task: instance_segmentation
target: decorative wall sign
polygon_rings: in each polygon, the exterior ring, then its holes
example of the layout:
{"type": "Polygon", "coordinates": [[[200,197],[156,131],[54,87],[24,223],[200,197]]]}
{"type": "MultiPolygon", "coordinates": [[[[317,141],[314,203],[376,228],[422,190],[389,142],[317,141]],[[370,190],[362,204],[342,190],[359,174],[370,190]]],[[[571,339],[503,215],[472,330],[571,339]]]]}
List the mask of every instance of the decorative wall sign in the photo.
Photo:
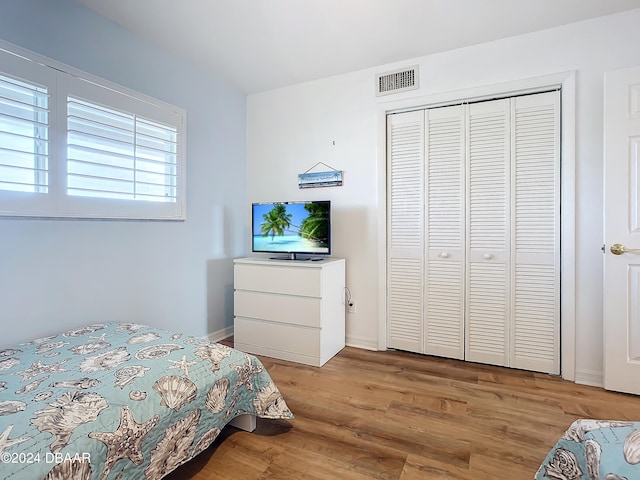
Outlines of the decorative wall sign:
{"type": "Polygon", "coordinates": [[[334,168],[327,165],[322,162],[318,162],[304,173],[298,175],[299,188],[316,188],[321,187],[342,186],[343,182],[343,171],[334,169],[334,168]],[[331,169],[330,171],[314,172],[309,172],[314,168],[321,164],[331,169]]]}

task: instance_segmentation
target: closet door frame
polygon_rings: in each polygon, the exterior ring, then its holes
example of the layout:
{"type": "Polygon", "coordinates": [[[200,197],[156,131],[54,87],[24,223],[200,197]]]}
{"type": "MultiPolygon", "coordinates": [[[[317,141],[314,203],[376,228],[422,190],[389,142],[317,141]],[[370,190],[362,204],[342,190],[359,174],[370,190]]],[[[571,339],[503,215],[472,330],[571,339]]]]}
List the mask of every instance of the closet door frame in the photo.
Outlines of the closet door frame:
{"type": "Polygon", "coordinates": [[[482,100],[540,92],[556,88],[561,89],[561,180],[561,229],[560,258],[562,275],[560,287],[561,295],[560,315],[561,319],[560,331],[561,339],[561,377],[574,382],[575,378],[576,337],[575,326],[576,307],[575,256],[575,100],[575,71],[560,73],[491,85],[480,86],[467,89],[389,101],[378,105],[378,170],[379,214],[378,218],[379,232],[379,253],[378,257],[379,287],[378,349],[383,350],[387,349],[386,323],[387,299],[387,258],[386,243],[387,235],[386,180],[386,132],[387,114],[453,104],[457,102],[482,100]]]}

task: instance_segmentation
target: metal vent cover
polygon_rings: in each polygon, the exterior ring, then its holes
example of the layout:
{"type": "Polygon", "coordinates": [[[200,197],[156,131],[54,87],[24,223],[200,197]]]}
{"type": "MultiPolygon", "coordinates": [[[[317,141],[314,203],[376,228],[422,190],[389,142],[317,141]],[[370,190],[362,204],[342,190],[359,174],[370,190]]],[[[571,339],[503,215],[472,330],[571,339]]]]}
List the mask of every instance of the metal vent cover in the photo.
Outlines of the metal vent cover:
{"type": "Polygon", "coordinates": [[[376,96],[380,96],[398,93],[404,91],[418,89],[419,85],[418,65],[410,67],[388,72],[381,73],[376,76],[376,96]]]}

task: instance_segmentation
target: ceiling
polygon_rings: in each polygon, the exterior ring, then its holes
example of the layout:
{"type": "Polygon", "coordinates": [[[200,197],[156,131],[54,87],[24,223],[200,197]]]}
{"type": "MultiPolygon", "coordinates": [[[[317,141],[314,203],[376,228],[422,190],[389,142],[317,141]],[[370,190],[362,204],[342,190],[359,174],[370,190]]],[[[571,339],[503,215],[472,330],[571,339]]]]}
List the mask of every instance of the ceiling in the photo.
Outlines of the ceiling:
{"type": "Polygon", "coordinates": [[[119,24],[126,29],[160,47],[197,64],[202,69],[224,77],[248,94],[458,48],[562,25],[640,7],[640,0],[178,0],[74,0],[119,24]]]}

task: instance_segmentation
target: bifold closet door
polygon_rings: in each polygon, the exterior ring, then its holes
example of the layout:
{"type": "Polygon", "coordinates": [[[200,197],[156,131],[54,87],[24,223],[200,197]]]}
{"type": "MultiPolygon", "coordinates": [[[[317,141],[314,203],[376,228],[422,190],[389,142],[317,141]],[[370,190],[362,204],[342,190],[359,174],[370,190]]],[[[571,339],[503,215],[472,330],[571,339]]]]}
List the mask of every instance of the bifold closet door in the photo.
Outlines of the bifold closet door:
{"type": "Polygon", "coordinates": [[[387,343],[391,348],[550,373],[559,373],[560,288],[560,94],[558,91],[389,115],[387,144],[388,170],[387,343]]]}
{"type": "Polygon", "coordinates": [[[392,115],[388,116],[388,203],[389,209],[387,334],[389,347],[430,354],[462,359],[464,354],[464,127],[462,106],[455,106],[392,115]]]}
{"type": "Polygon", "coordinates": [[[560,373],[560,136],[560,91],[516,97],[511,100],[512,136],[512,216],[511,241],[512,245],[511,296],[510,367],[556,374],[560,373]]]}
{"type": "Polygon", "coordinates": [[[505,366],[509,364],[510,300],[510,165],[510,137],[510,98],[467,105],[466,167],[467,173],[467,247],[466,312],[465,316],[466,345],[465,360],[505,366]]]}
{"type": "Polygon", "coordinates": [[[560,93],[556,91],[472,104],[468,106],[467,125],[467,267],[465,329],[466,343],[465,360],[559,374],[560,302],[560,93]]]}
{"type": "Polygon", "coordinates": [[[559,374],[560,282],[560,93],[556,91],[472,104],[467,107],[467,267],[465,327],[466,345],[465,360],[559,374]]]}
{"type": "Polygon", "coordinates": [[[425,183],[426,203],[425,212],[426,272],[424,329],[425,327],[424,353],[458,359],[464,359],[464,331],[465,225],[464,111],[462,105],[430,109],[425,112],[426,134],[426,173],[425,183]]]}
{"type": "Polygon", "coordinates": [[[389,115],[387,121],[387,160],[388,164],[387,187],[388,222],[387,229],[387,343],[389,347],[415,352],[423,353],[424,324],[423,320],[424,312],[424,179],[425,153],[424,144],[425,134],[424,123],[425,111],[417,111],[408,113],[389,115]]]}

